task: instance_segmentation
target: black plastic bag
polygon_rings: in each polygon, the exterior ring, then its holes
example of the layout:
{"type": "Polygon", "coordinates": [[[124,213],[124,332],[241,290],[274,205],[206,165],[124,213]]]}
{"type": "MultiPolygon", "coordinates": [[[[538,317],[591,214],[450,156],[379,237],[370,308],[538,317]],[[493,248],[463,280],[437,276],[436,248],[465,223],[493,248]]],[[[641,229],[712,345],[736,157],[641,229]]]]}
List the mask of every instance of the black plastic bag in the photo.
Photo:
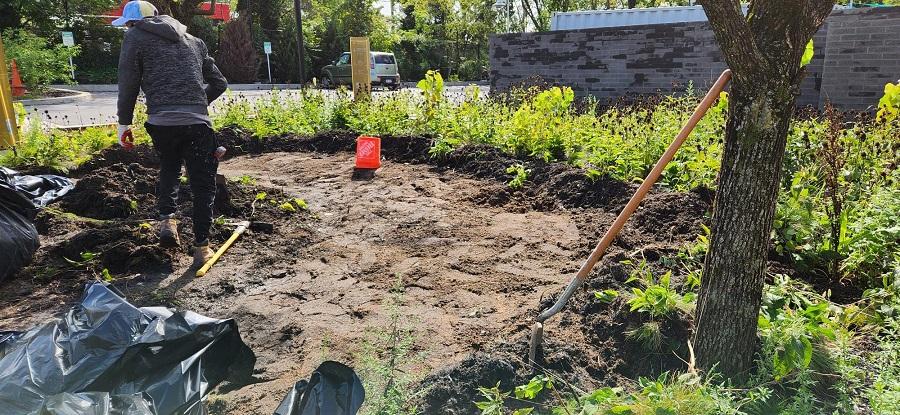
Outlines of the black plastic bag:
{"type": "Polygon", "coordinates": [[[211,389],[224,380],[240,383],[250,379],[255,361],[254,353],[242,342],[234,319],[218,320],[187,311],[177,312],[161,307],[136,308],[101,282],[87,286],[80,304],[73,306],[64,317],[7,339],[0,347],[0,415],[46,414],[65,415],[157,415],[206,413],[201,400],[211,389]]]}
{"type": "Polygon", "coordinates": [[[308,381],[304,380],[298,381],[281,402],[274,415],[355,415],[363,403],[365,395],[363,386],[359,378],[352,369],[340,363],[331,361],[325,361],[317,368],[308,381]]]}
{"type": "Polygon", "coordinates": [[[37,231],[32,221],[36,212],[35,206],[26,197],[21,194],[10,184],[0,179],[0,281],[12,276],[28,263],[39,246],[39,240],[37,231]]]}
{"type": "Polygon", "coordinates": [[[4,167],[0,167],[0,182],[4,182],[10,185],[20,193],[29,198],[34,205],[38,207],[43,207],[61,197],[74,188],[74,183],[69,179],[65,177],[53,175],[23,175],[18,172],[4,167]]]}
{"type": "Polygon", "coordinates": [[[74,187],[73,182],[65,177],[49,175],[28,176],[0,166],[0,281],[12,276],[28,263],[39,246],[38,234],[33,222],[37,209],[44,206],[64,195],[74,187]]]}

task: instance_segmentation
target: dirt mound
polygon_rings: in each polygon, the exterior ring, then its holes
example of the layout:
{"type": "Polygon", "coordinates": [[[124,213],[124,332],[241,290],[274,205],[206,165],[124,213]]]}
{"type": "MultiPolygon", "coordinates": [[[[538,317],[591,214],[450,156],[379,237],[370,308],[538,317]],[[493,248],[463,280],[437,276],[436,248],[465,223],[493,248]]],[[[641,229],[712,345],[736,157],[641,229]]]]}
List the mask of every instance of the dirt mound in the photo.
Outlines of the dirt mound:
{"type": "Polygon", "coordinates": [[[64,271],[60,276],[66,278],[76,278],[84,271],[92,274],[107,268],[110,274],[137,274],[147,272],[172,272],[172,252],[159,246],[155,230],[135,223],[130,225],[110,224],[81,231],[57,245],[50,247],[46,258],[37,262],[44,266],[50,263],[64,271]]]}
{"type": "Polygon", "coordinates": [[[154,195],[155,191],[157,170],[136,163],[116,163],[108,166],[98,167],[92,170],[77,181],[75,189],[60,202],[63,209],[81,216],[100,219],[126,218],[140,215],[146,217],[155,207],[156,199],[154,195]]]}
{"type": "Polygon", "coordinates": [[[628,304],[621,298],[609,304],[605,304],[594,298],[582,300],[580,328],[591,346],[596,348],[604,365],[597,365],[591,368],[593,375],[600,379],[613,375],[634,379],[641,377],[654,377],[661,373],[669,371],[682,371],[687,367],[681,359],[688,360],[689,351],[685,345],[692,331],[690,319],[681,313],[671,317],[654,320],[645,313],[631,312],[628,304]],[[640,339],[641,333],[646,333],[650,338],[640,339]]]}
{"type": "Polygon", "coordinates": [[[695,236],[705,222],[704,215],[711,210],[711,205],[698,194],[693,193],[657,193],[649,195],[642,203],[640,208],[634,215],[633,220],[636,227],[648,235],[669,240],[677,236],[695,236]]]}
{"type": "Polygon", "coordinates": [[[117,165],[126,165],[137,164],[146,167],[157,167],[159,164],[159,159],[155,151],[151,146],[143,145],[136,146],[133,150],[127,151],[117,145],[103,150],[93,158],[72,171],[71,176],[78,177],[100,168],[110,167],[117,165]]]}
{"type": "Polygon", "coordinates": [[[504,205],[511,202],[527,205],[528,209],[549,210],[561,207],[574,208],[586,208],[590,207],[611,208],[624,204],[636,187],[617,180],[606,178],[591,179],[580,169],[561,163],[547,163],[540,160],[528,158],[522,159],[514,157],[495,147],[484,145],[470,145],[454,150],[444,159],[436,161],[439,166],[465,172],[480,178],[490,179],[503,183],[509,182],[513,176],[505,171],[508,167],[520,164],[529,172],[523,188],[516,190],[507,187],[491,189],[485,192],[478,201],[494,205],[504,205]]]}
{"type": "MultiPolygon", "coordinates": [[[[83,282],[99,279],[128,281],[137,277],[142,280],[148,275],[164,276],[173,272],[179,258],[191,255],[192,227],[192,198],[188,183],[181,184],[178,203],[179,231],[182,243],[180,248],[164,248],[159,245],[155,220],[158,214],[155,192],[158,171],[153,167],[157,160],[148,146],[139,146],[132,152],[117,147],[105,150],[92,163],[92,169],[82,168],[71,176],[77,180],[75,188],[57,202],[39,213],[35,221],[44,246],[38,252],[30,265],[18,274],[34,277],[10,283],[21,285],[19,295],[32,295],[37,289],[55,293],[78,293],[83,282]]],[[[252,219],[251,234],[245,239],[264,238],[282,227],[290,228],[303,220],[302,208],[281,190],[227,181],[221,175],[217,181],[215,215],[219,218],[212,226],[210,238],[214,245],[223,242],[231,235],[236,221],[252,219]],[[293,204],[290,208],[284,207],[285,203],[293,204]]]]}
{"type": "MultiPolygon", "coordinates": [[[[485,400],[478,391],[479,387],[491,388],[499,384],[500,391],[509,392],[517,386],[525,384],[536,374],[548,374],[554,378],[559,388],[565,388],[567,384],[582,386],[597,384],[582,364],[589,359],[581,350],[551,340],[546,343],[544,349],[544,361],[540,368],[536,370],[526,364],[528,346],[526,338],[520,338],[517,342],[501,344],[489,353],[476,352],[459,363],[439,370],[426,377],[420,384],[425,392],[419,403],[423,413],[427,414],[436,413],[455,415],[480,413],[474,402],[485,400]]],[[[532,406],[527,403],[511,399],[507,401],[508,409],[515,409],[532,406]]],[[[543,392],[533,401],[540,403],[552,398],[549,393],[543,392]]]]}
{"type": "Polygon", "coordinates": [[[292,134],[286,134],[258,139],[237,128],[226,128],[216,132],[219,143],[227,148],[226,158],[244,154],[257,154],[269,152],[312,152],[333,153],[341,151],[354,151],[357,135],[346,131],[334,131],[317,134],[313,136],[300,136],[292,134]]]}
{"type": "MultiPolygon", "coordinates": [[[[260,139],[254,138],[241,130],[233,128],[226,128],[218,132],[218,138],[221,144],[229,149],[228,157],[244,154],[255,154],[275,152],[316,152],[330,154],[355,151],[356,141],[359,135],[351,132],[338,130],[318,134],[311,136],[300,136],[292,134],[287,134],[260,139]]],[[[417,136],[383,136],[381,142],[381,148],[382,154],[386,159],[400,162],[425,163],[430,159],[429,152],[433,141],[429,138],[417,136]]]]}

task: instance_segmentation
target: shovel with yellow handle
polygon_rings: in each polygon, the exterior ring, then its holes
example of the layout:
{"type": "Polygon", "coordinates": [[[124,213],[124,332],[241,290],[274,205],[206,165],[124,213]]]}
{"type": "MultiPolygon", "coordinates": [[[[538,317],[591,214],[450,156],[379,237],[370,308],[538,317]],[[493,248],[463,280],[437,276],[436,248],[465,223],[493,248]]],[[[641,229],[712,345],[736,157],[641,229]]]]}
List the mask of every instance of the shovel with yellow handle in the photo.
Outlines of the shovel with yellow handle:
{"type": "Polygon", "coordinates": [[[209,270],[225,252],[250,226],[250,222],[248,221],[238,222],[238,226],[229,238],[214,254],[195,274],[196,277],[203,277],[209,270]]]}

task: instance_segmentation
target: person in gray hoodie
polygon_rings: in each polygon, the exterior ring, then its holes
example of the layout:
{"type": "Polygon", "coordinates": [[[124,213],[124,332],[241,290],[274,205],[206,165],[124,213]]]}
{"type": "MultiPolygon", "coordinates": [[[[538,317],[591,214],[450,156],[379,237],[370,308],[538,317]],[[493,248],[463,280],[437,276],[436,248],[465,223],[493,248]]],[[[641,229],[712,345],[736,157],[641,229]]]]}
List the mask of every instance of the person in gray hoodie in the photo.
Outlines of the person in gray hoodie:
{"type": "Polygon", "coordinates": [[[131,128],[136,100],[141,89],[146,99],[148,119],[145,125],[160,160],[159,180],[157,189],[160,244],[172,246],[180,245],[175,214],[182,164],[186,168],[193,199],[194,265],[199,267],[213,255],[208,239],[213,217],[213,206],[216,189],[215,178],[219,160],[224,153],[224,148],[219,147],[208,112],[208,105],[225,91],[228,83],[211,58],[203,41],[187,33],[185,26],[170,16],[160,15],[153,5],[145,1],[131,1],[124,7],[122,16],[111,24],[128,28],[122,45],[118,69],[118,135],[120,144],[127,149],[133,147],[131,128]]]}

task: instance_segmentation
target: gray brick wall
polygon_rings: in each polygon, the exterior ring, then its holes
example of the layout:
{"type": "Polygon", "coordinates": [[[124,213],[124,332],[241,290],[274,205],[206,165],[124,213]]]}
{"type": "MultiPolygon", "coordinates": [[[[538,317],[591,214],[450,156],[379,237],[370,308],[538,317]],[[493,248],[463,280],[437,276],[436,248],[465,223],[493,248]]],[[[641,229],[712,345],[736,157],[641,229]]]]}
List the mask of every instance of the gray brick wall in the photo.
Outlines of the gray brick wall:
{"type": "MultiPolygon", "coordinates": [[[[490,40],[491,85],[493,90],[503,90],[536,77],[552,83],[571,86],[579,96],[592,95],[602,99],[611,99],[632,95],[679,92],[687,88],[689,84],[700,90],[707,88],[725,67],[717,43],[707,22],[684,23],[531,33],[518,33],[493,36],[490,40]]],[[[900,32],[900,7],[863,9],[835,12],[814,37],[815,54],[802,85],[798,105],[822,105],[827,98],[843,109],[863,109],[876,103],[885,83],[900,77],[900,50],[895,40],[900,32]]]]}
{"type": "Polygon", "coordinates": [[[885,83],[897,81],[900,75],[900,7],[861,9],[833,14],[828,20],[826,48],[824,56],[824,67],[818,103],[821,107],[827,100],[842,108],[865,109],[875,104],[882,95],[885,83]]]}

